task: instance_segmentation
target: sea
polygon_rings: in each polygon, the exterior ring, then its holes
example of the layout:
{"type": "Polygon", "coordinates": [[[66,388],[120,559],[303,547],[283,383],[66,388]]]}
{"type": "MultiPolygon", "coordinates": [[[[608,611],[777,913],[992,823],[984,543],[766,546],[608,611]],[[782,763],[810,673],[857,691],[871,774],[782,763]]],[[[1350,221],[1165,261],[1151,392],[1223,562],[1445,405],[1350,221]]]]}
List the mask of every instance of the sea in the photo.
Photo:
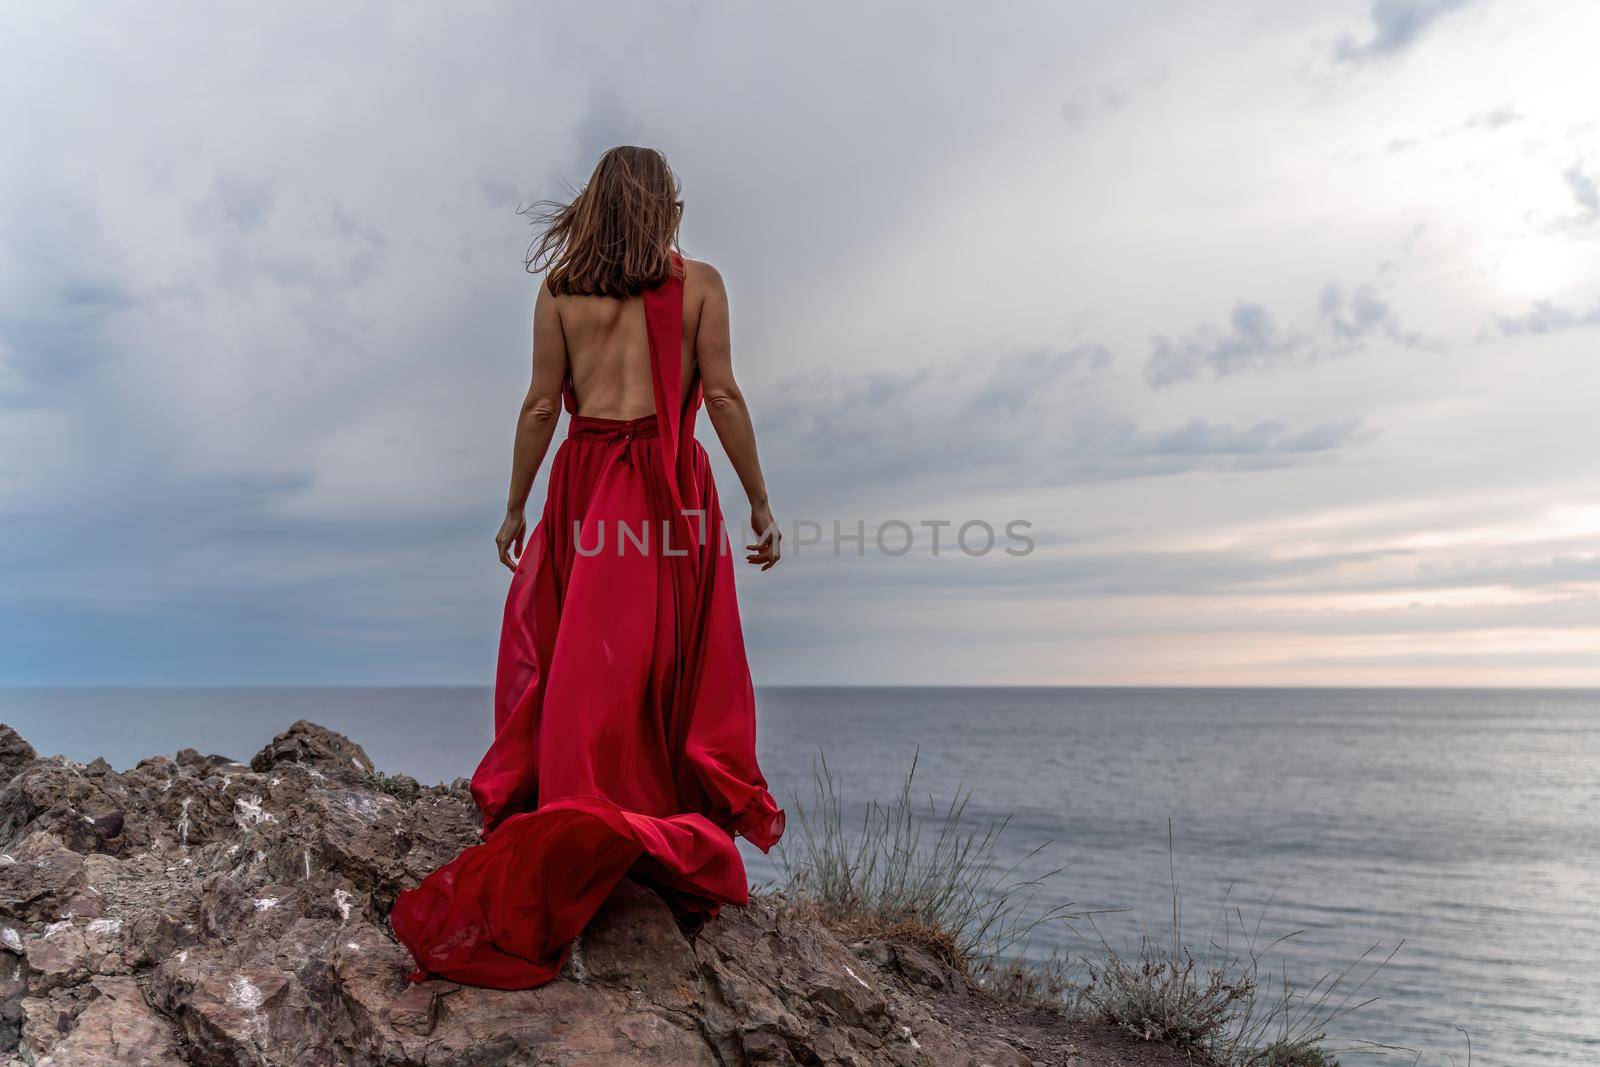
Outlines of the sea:
{"type": "MultiPolygon", "coordinates": [[[[1203,962],[1214,943],[1266,948],[1261,975],[1315,991],[1344,975],[1328,1005],[1369,1003],[1332,1022],[1329,1043],[1346,1063],[1468,1064],[1514,1067],[1600,1064],[1600,691],[1439,689],[883,688],[764,688],[758,693],[760,759],[775,795],[795,816],[817,810],[817,773],[823,764],[852,821],[872,802],[893,802],[907,782],[920,810],[938,812],[965,795],[964,818],[976,828],[1003,821],[994,856],[1017,880],[1039,879],[1034,907],[1065,907],[1078,917],[1039,926],[1019,951],[1040,960],[1065,957],[1083,974],[1109,950],[1127,955],[1143,937],[1170,947],[1176,897],[1181,939],[1203,962]]],[[[378,767],[432,782],[470,775],[491,734],[491,695],[486,688],[0,689],[0,715],[42,751],[86,761],[101,754],[119,768],[186,746],[245,759],[297,718],[307,718],[345,733],[363,745],[378,767]]],[[[782,881],[781,847],[765,856],[743,843],[753,884],[782,881]]]]}

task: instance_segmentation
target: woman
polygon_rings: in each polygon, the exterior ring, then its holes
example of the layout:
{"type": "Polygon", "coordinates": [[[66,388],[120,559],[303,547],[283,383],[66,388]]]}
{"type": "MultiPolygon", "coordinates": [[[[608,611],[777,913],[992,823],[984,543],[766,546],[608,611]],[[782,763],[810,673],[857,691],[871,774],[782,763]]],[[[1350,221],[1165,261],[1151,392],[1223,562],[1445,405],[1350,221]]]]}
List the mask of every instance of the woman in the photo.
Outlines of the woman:
{"type": "Polygon", "coordinates": [[[483,840],[395,901],[391,924],[417,962],[413,975],[502,988],[535,987],[559,974],[570,943],[626,874],[658,888],[681,915],[714,916],[720,904],[746,905],[748,886],[735,834],[768,851],[783,833],[784,820],[756,763],[753,690],[744,651],[724,523],[705,451],[692,434],[701,399],[749,499],[754,540],[745,560],[766,572],[781,554],[747,408],[732,374],[727,296],[712,266],[683,258],[675,248],[682,209],[677,180],[658,151],[621,146],[605,153],[579,196],[547,215],[527,266],[548,271],[535,305],[532,381],[517,424],[507,516],[496,539],[502,561],[514,571],[505,609],[495,693],[495,739],[471,780],[483,840]],[[524,504],[565,406],[569,430],[553,461],[543,516],[524,547],[524,504]]]}

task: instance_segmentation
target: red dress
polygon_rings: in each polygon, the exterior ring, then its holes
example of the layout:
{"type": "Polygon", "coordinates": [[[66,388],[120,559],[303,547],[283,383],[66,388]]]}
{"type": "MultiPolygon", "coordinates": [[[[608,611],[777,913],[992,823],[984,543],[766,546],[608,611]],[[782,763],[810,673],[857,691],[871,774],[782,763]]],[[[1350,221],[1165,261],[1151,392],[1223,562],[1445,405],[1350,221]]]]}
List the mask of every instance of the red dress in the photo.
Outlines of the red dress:
{"type": "Polygon", "coordinates": [[[706,453],[692,434],[702,392],[697,380],[680,408],[683,280],[674,277],[643,294],[657,414],[632,421],[579,417],[569,378],[565,394],[570,431],[553,459],[544,512],[517,566],[506,602],[495,691],[495,739],[471,780],[487,837],[398,897],[391,914],[392,928],[416,960],[415,980],[433,975],[468,984],[501,988],[532,988],[557,976],[576,937],[622,877],[630,874],[661,889],[678,911],[715,915],[720,904],[746,905],[749,886],[734,834],[767,851],[782,835],[785,817],[770,794],[755,757],[755,704],[735,596],[733,561],[706,453]]]}

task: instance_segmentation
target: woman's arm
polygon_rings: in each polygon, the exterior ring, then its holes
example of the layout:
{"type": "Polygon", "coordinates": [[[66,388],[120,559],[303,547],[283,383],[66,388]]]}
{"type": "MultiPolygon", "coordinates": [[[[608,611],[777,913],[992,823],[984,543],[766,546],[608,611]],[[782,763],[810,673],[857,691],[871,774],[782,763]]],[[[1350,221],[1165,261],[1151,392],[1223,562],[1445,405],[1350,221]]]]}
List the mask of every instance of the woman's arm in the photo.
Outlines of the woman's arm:
{"type": "Polygon", "coordinates": [[[522,552],[526,530],[524,509],[536,475],[548,450],[561,411],[563,387],[567,371],[567,351],[555,299],[541,281],[533,318],[533,360],[530,386],[521,406],[516,426],[511,477],[506,517],[495,539],[501,562],[514,571],[522,552]]]}
{"type": "Polygon", "coordinates": [[[780,558],[779,545],[781,538],[771,510],[747,404],[733,376],[728,301],[723,281],[716,269],[707,265],[708,289],[700,313],[696,337],[696,354],[708,415],[720,441],[743,486],[751,508],[751,529],[758,541],[748,546],[747,562],[759,565],[762,571],[770,569],[780,558]]]}

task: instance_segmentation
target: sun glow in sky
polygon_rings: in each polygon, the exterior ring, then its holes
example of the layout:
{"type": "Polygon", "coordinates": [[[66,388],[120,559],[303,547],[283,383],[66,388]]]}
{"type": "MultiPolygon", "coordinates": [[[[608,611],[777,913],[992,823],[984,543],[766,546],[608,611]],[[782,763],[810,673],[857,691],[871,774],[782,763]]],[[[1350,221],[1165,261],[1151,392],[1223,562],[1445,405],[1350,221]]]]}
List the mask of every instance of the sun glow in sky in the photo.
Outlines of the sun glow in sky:
{"type": "MultiPolygon", "coordinates": [[[[1024,558],[793,552],[777,572],[739,580],[757,682],[1229,684],[1600,685],[1600,66],[1600,4],[1504,1],[1264,3],[815,6],[777,16],[752,5],[475,5],[469,13],[385,5],[170,12],[40,4],[0,14],[7,149],[0,175],[0,682],[488,682],[506,580],[489,549],[505,490],[512,416],[525,384],[532,281],[520,269],[528,229],[514,209],[585,178],[599,150],[623,141],[661,146],[685,180],[685,251],[721,267],[733,298],[736,355],[781,517],[818,521],[1029,520],[1038,549],[1024,558]]],[[[719,466],[725,506],[737,516],[737,480],[719,466]]]]}

